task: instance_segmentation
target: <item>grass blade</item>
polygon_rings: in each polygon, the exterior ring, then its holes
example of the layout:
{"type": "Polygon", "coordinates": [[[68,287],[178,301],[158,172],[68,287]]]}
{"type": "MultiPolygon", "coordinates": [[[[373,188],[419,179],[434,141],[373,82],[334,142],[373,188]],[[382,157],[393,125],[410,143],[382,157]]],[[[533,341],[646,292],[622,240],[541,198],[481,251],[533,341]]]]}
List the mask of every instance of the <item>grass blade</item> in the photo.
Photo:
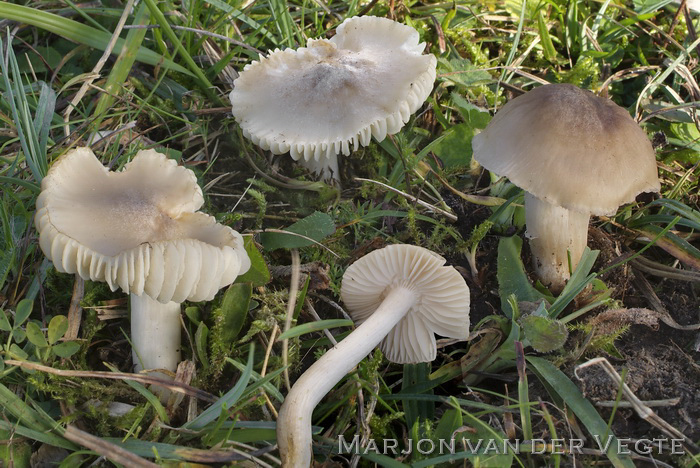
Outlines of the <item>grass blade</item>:
{"type": "MultiPolygon", "coordinates": [[[[0,1],[0,18],[7,19],[34,26],[65,38],[69,40],[101,50],[105,50],[110,40],[111,35],[87,25],[47,12],[36,9],[0,1]]],[[[195,75],[185,68],[149,49],[141,46],[136,55],[137,61],[151,65],[161,65],[171,70],[193,76],[195,75]]],[[[120,50],[124,45],[124,39],[118,38],[114,50],[120,50]]]]}
{"type": "Polygon", "coordinates": [[[61,437],[50,432],[42,431],[37,431],[30,429],[18,424],[11,424],[4,420],[0,419],[0,430],[9,431],[32,440],[48,444],[55,447],[63,448],[69,450],[76,450],[77,446],[61,437]]]}
{"type": "Polygon", "coordinates": [[[179,39],[171,27],[162,11],[158,7],[153,0],[145,0],[145,3],[153,16],[168,38],[176,48],[177,52],[184,61],[191,72],[199,82],[203,92],[214,102],[218,102],[219,100],[215,93],[211,90],[215,89],[184,47],[179,39]]]}
{"type": "Polygon", "coordinates": [[[38,160],[44,165],[41,169],[45,173],[48,169],[46,149],[47,147],[50,127],[53,116],[56,103],[56,94],[53,89],[49,87],[46,83],[40,81],[40,88],[41,88],[39,100],[34,119],[34,128],[37,136],[39,155],[36,155],[38,160]]]}
{"type": "Polygon", "coordinates": [[[330,319],[306,323],[294,327],[281,334],[276,340],[279,341],[299,336],[316,331],[340,327],[349,327],[353,326],[353,322],[351,320],[343,319],[330,319]]]}
{"type": "Polygon", "coordinates": [[[606,453],[608,458],[616,468],[634,468],[634,464],[628,456],[622,453],[617,453],[615,449],[618,445],[618,439],[610,433],[608,426],[590,402],[581,393],[577,386],[563,373],[547,360],[537,357],[530,356],[526,359],[533,367],[534,371],[551,392],[556,392],[552,396],[562,400],[574,413],[592,435],[597,438],[604,445],[609,439],[610,443],[606,453]]]}
{"type": "MultiPolygon", "coordinates": [[[[111,106],[116,98],[121,92],[122,86],[126,81],[134,63],[137,58],[138,51],[148,30],[144,29],[132,29],[128,32],[124,45],[120,50],[116,61],[108,77],[104,88],[106,92],[102,93],[93,113],[94,118],[93,129],[98,130],[104,114],[111,106]]],[[[143,26],[149,24],[149,17],[147,7],[142,4],[139,7],[132,25],[143,26]]]]}
{"type": "MultiPolygon", "coordinates": [[[[41,147],[36,128],[36,121],[40,121],[43,126],[44,116],[41,109],[37,107],[36,119],[31,118],[30,108],[14,51],[11,45],[8,31],[8,42],[6,48],[0,38],[0,67],[11,110],[12,115],[25,159],[36,181],[40,183],[48,168],[48,164],[46,160],[46,147],[41,147]]],[[[49,97],[51,90],[44,92],[48,87],[43,83],[41,95],[44,99],[44,112],[49,104],[49,97]]],[[[48,133],[48,126],[46,132],[48,133]]]]}
{"type": "Polygon", "coordinates": [[[183,426],[183,429],[198,430],[204,428],[205,426],[219,417],[223,411],[234,406],[246,388],[251,377],[254,359],[254,353],[255,345],[251,344],[249,350],[249,355],[246,367],[235,386],[215,403],[194,419],[183,426]]]}
{"type": "Polygon", "coordinates": [[[597,275],[596,273],[589,274],[599,254],[597,250],[593,251],[586,247],[582,257],[563,290],[548,311],[550,318],[556,318],[566,307],[597,275]]]}

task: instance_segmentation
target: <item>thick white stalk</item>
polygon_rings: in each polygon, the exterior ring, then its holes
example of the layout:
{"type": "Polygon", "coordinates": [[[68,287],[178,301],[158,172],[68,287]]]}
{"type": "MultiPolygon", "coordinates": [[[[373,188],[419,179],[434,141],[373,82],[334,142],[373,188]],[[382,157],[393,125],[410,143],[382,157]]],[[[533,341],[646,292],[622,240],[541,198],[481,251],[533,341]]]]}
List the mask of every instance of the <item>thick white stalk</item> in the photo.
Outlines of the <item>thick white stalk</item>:
{"type": "Polygon", "coordinates": [[[146,369],[165,369],[175,372],[181,359],[180,349],[181,343],[180,303],[172,302],[163,304],[144,294],[137,296],[130,294],[131,302],[131,336],[133,348],[133,359],[136,372],[146,369]]]}
{"type": "Polygon", "coordinates": [[[385,338],[391,330],[408,312],[417,300],[417,296],[412,290],[402,287],[397,287],[391,290],[377,310],[370,317],[348,336],[327,352],[300,377],[293,386],[280,409],[277,421],[277,440],[282,460],[282,466],[286,468],[309,468],[312,458],[312,413],[315,407],[326,394],[385,338]]]}
{"type": "Polygon", "coordinates": [[[542,283],[549,286],[552,291],[556,293],[560,292],[570,276],[567,252],[570,252],[572,271],[576,268],[586,246],[590,213],[582,213],[566,209],[540,200],[526,191],[525,198],[526,224],[534,268],[542,283]]]}

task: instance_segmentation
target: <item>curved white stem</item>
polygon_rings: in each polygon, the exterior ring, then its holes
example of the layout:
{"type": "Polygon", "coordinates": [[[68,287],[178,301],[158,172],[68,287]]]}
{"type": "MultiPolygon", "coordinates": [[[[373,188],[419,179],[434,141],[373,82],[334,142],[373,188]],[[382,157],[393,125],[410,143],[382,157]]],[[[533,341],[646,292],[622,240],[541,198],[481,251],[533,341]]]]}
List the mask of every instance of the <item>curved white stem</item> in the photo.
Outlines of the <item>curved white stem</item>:
{"type": "Polygon", "coordinates": [[[133,359],[136,372],[145,369],[165,369],[175,372],[181,359],[180,352],[181,340],[180,304],[173,302],[163,304],[144,294],[137,296],[130,294],[131,302],[131,336],[133,348],[133,359]]]}
{"type": "Polygon", "coordinates": [[[575,269],[587,244],[587,236],[590,213],[582,213],[573,211],[545,202],[526,192],[525,197],[525,203],[527,235],[530,240],[530,245],[534,269],[544,284],[549,285],[551,290],[556,293],[560,292],[570,276],[567,250],[571,256],[571,269],[575,269]]]}
{"type": "Polygon", "coordinates": [[[391,290],[380,306],[370,317],[348,336],[327,352],[298,379],[286,397],[280,410],[277,422],[277,438],[283,467],[292,468],[306,468],[310,466],[312,458],[312,438],[311,429],[313,409],[332,388],[385,338],[394,326],[405,316],[416,301],[417,295],[408,288],[398,287],[391,290]]]}

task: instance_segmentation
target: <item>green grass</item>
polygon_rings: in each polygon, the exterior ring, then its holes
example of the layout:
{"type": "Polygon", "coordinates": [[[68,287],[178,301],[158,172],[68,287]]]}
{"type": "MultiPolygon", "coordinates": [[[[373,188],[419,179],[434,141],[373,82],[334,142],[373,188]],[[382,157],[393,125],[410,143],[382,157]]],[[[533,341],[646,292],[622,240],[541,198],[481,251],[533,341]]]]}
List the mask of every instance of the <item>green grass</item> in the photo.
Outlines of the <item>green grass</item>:
{"type": "MultiPolygon", "coordinates": [[[[581,390],[570,369],[586,356],[607,355],[615,346],[585,333],[587,317],[605,308],[624,307],[636,289],[618,278],[640,258],[655,262],[654,289],[663,302],[672,300],[663,287],[689,283],[697,299],[700,262],[700,145],[697,16],[676,15],[676,3],[644,0],[625,2],[577,0],[420,2],[275,0],[252,2],[216,0],[145,2],[135,7],[99,76],[90,76],[123,12],[116,3],[98,1],[87,6],[66,2],[0,3],[0,466],[29,466],[28,456],[45,444],[65,449],[63,466],[89,466],[116,446],[161,465],[169,461],[279,466],[274,430],[275,415],[287,390],[282,376],[286,369],[293,380],[331,345],[326,332],[340,340],[352,327],[340,311],[340,279],[349,262],[386,243],[414,243],[434,250],[463,270],[479,312],[472,320],[473,340],[444,346],[433,364],[406,368],[388,363],[378,350],[371,354],[324,399],[315,412],[317,462],[329,457],[344,467],[354,456],[335,454],[339,433],[349,439],[360,432],[375,440],[465,437],[471,441],[609,435],[623,412],[597,409],[581,390]],[[74,278],[57,273],[41,252],[32,219],[41,182],[52,162],[71,148],[84,145],[96,131],[113,134],[92,146],[103,162],[116,170],[142,148],[156,148],[195,171],[205,192],[205,211],[244,234],[256,268],[244,280],[209,303],[184,304],[183,356],[195,364],[191,385],[211,394],[215,402],[187,397],[176,406],[163,404],[140,382],[69,376],[61,371],[131,371],[124,294],[87,281],[81,301],[83,315],[78,339],[60,341],[73,294],[74,278]],[[606,252],[588,251],[565,290],[556,298],[531,279],[528,262],[522,260],[524,221],[521,189],[482,171],[471,159],[471,139],[509,99],[543,81],[574,84],[607,95],[630,112],[655,141],[662,184],[661,197],[630,204],[610,218],[594,218],[592,224],[626,256],[609,263],[606,252]],[[262,51],[303,46],[308,38],[327,37],[344,18],[362,11],[412,24],[438,59],[438,78],[429,100],[401,132],[345,158],[342,189],[319,182],[284,156],[273,157],[245,140],[227,108],[231,71],[240,71],[262,51]],[[299,248],[302,263],[328,264],[318,288],[312,279],[299,291],[294,326],[282,337],[289,340],[288,368],[284,366],[280,339],[287,313],[289,278],[278,269],[291,264],[289,248],[299,248]],[[76,425],[101,439],[100,450],[80,447],[63,436],[68,425],[76,425]],[[94,81],[64,125],[65,109],[85,80],[94,81]],[[55,373],[24,369],[5,363],[10,360],[29,361],[53,368],[55,373]],[[458,217],[457,223],[401,195],[407,193],[458,217]],[[108,411],[112,403],[129,404],[132,410],[118,417],[108,411]],[[553,346],[545,352],[534,351],[543,341],[553,346]],[[391,186],[352,180],[353,175],[391,186]],[[105,319],[104,310],[113,310],[116,318],[105,319]],[[311,317],[309,303],[322,319],[311,317]]],[[[564,466],[571,462],[570,454],[545,453],[472,453],[459,446],[456,454],[361,455],[359,466],[564,466]]],[[[608,450],[577,456],[578,462],[633,466],[637,459],[608,450]]],[[[697,455],[657,459],[678,466],[697,466],[697,455]]],[[[622,327],[608,332],[612,339],[627,340],[622,327]]]]}

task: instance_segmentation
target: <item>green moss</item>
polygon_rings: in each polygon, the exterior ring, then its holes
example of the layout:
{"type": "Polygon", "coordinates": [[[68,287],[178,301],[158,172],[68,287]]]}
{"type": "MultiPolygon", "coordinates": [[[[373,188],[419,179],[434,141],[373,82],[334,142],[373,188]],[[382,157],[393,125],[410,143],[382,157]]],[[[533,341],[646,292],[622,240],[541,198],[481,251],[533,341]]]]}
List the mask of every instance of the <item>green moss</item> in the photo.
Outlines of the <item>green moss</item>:
{"type": "Polygon", "coordinates": [[[375,413],[369,421],[370,428],[374,438],[378,441],[388,438],[394,438],[394,434],[391,430],[391,426],[394,421],[401,421],[404,417],[404,412],[395,412],[393,413],[388,413],[381,415],[375,413]]]}
{"type": "Polygon", "coordinates": [[[454,44],[457,51],[461,57],[469,59],[474,64],[478,67],[489,67],[489,54],[488,49],[484,49],[481,43],[475,41],[476,36],[473,30],[473,24],[469,23],[463,23],[459,26],[450,28],[444,31],[445,38],[454,44]]]}
{"type": "Polygon", "coordinates": [[[584,338],[583,345],[585,348],[575,353],[579,355],[598,355],[602,352],[620,359],[624,359],[615,346],[615,341],[622,337],[629,329],[630,325],[621,325],[614,329],[603,333],[597,332],[592,324],[588,323],[578,323],[569,326],[569,330],[581,332],[584,338]]]}
{"type": "Polygon", "coordinates": [[[587,89],[595,89],[598,85],[600,74],[600,62],[595,60],[591,57],[583,56],[577,62],[573,68],[567,71],[559,73],[554,72],[557,81],[561,83],[569,83],[587,89]]]}

